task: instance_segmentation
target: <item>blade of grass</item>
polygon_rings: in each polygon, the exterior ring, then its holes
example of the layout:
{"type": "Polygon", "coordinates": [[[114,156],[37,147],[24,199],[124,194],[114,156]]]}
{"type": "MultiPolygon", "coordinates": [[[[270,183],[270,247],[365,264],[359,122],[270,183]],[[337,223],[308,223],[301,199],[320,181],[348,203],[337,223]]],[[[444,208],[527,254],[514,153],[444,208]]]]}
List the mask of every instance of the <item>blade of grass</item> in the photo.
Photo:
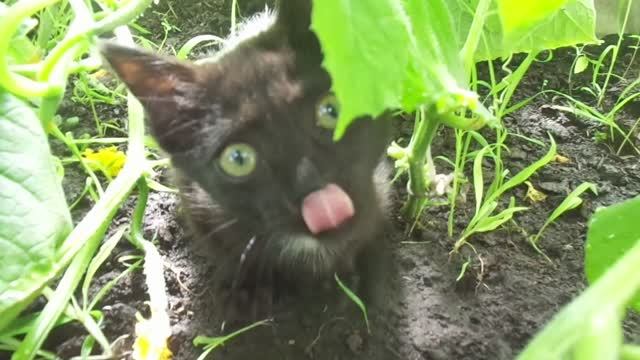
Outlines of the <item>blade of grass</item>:
{"type": "Polygon", "coordinates": [[[342,282],[336,273],[334,277],[337,283],[341,289],[358,307],[361,311],[363,315],[367,329],[368,333],[372,333],[371,332],[368,316],[367,309],[365,305],[361,299],[350,289],[342,282]]]}
{"type": "Polygon", "coordinates": [[[257,327],[267,325],[271,323],[271,320],[268,319],[257,322],[224,336],[216,337],[197,336],[193,341],[194,346],[204,346],[204,352],[199,356],[197,360],[204,360],[210,352],[219,347],[224,345],[227,342],[236,337],[257,327]]]}
{"type": "Polygon", "coordinates": [[[193,49],[200,44],[204,42],[211,42],[219,44],[223,43],[224,39],[214,35],[200,35],[192,38],[185,43],[178,51],[176,57],[180,59],[186,59],[193,49]]]}
{"type": "Polygon", "coordinates": [[[120,227],[110,238],[105,241],[93,258],[87,269],[84,279],[81,292],[82,296],[82,304],[84,312],[91,309],[87,307],[89,305],[88,298],[89,288],[94,276],[104,262],[111,254],[113,250],[124,234],[126,229],[125,227],[120,227]]]}
{"type": "Polygon", "coordinates": [[[538,241],[545,229],[559,217],[567,211],[577,208],[583,201],[581,195],[588,190],[590,190],[597,195],[597,189],[595,184],[587,182],[584,182],[577,187],[558,205],[547,219],[537,234],[530,238],[530,242],[534,249],[540,253],[543,254],[538,245],[538,241]]]}
{"type": "Polygon", "coordinates": [[[495,201],[505,192],[521,184],[533,175],[538,170],[549,163],[555,158],[557,147],[556,143],[552,136],[549,134],[551,145],[547,153],[540,159],[519,172],[505,183],[495,192],[489,196],[485,201],[495,201]]]}
{"type": "Polygon", "coordinates": [[[473,172],[474,190],[476,206],[475,209],[476,215],[480,210],[482,204],[484,181],[483,177],[482,164],[486,151],[490,150],[490,146],[485,146],[479,151],[475,157],[473,165],[473,172]]]}

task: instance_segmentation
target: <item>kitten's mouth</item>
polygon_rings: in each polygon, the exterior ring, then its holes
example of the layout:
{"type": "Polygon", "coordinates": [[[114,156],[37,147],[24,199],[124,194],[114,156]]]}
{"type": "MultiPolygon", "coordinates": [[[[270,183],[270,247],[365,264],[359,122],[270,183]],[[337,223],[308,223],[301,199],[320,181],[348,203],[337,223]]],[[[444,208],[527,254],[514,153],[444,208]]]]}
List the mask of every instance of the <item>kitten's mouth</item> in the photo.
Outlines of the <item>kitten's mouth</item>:
{"type": "Polygon", "coordinates": [[[345,223],[355,215],[355,210],[352,199],[349,196],[340,186],[334,183],[330,183],[323,188],[309,193],[304,199],[302,203],[302,216],[305,223],[310,232],[314,235],[337,229],[345,223]]]}

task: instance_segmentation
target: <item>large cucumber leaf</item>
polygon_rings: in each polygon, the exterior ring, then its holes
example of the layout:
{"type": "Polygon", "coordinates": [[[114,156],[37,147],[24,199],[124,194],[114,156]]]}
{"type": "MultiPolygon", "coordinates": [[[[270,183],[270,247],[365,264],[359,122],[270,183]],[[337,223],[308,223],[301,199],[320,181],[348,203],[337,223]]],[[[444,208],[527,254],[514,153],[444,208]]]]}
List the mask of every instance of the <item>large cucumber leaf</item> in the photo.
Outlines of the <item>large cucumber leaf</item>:
{"type": "Polygon", "coordinates": [[[403,109],[409,111],[420,105],[435,105],[441,114],[467,107],[474,112],[488,114],[476,100],[475,96],[466,91],[466,72],[462,67],[456,34],[445,0],[380,0],[372,1],[350,0],[314,0],[312,27],[321,42],[324,54],[324,66],[332,76],[333,89],[341,104],[340,117],[335,134],[338,139],[355,118],[366,115],[376,116],[388,109],[403,109]]]}
{"type": "MultiPolygon", "coordinates": [[[[479,0],[381,0],[371,1],[349,0],[314,0],[311,28],[316,32],[324,52],[324,66],[332,77],[333,89],[341,104],[341,111],[334,137],[339,138],[354,119],[366,115],[376,116],[388,109],[402,109],[410,112],[420,105],[435,106],[438,113],[445,116],[453,112],[462,113],[465,108],[472,111],[476,118],[486,119],[489,113],[475,100],[476,96],[467,91],[467,75],[470,69],[465,69],[460,54],[470,29],[479,0]]],[[[475,56],[476,61],[507,56],[519,52],[530,52],[595,41],[595,14],[593,0],[545,0],[527,5],[513,0],[490,0],[481,38],[475,56]]]]}
{"type": "MultiPolygon", "coordinates": [[[[585,250],[585,270],[586,276],[590,283],[594,282],[601,276],[619,259],[630,249],[640,241],[640,228],[638,224],[638,217],[640,213],[640,197],[635,198],[597,211],[593,216],[590,222],[585,250]]],[[[640,311],[640,293],[630,303],[635,310],[640,311]]]]}
{"type": "Polygon", "coordinates": [[[50,279],[57,248],[72,229],[72,222],[60,183],[54,168],[47,139],[38,118],[29,105],[10,94],[0,90],[0,330],[16,317],[23,308],[37,295],[44,284],[45,280],[50,279]]]}
{"type": "MultiPolygon", "coordinates": [[[[598,41],[595,32],[596,15],[593,0],[549,0],[529,2],[524,2],[512,0],[493,0],[484,25],[483,35],[475,55],[477,61],[509,56],[515,53],[526,53],[574,45],[581,43],[594,43],[598,41]]],[[[463,40],[469,32],[475,10],[480,0],[452,0],[447,3],[451,12],[458,33],[463,40]]]]}
{"type": "Polygon", "coordinates": [[[340,117],[336,134],[342,134],[352,119],[369,114],[377,115],[386,109],[399,108],[411,46],[410,25],[404,13],[401,2],[397,0],[364,1],[356,0],[314,0],[312,26],[322,44],[324,53],[324,66],[332,75],[333,89],[341,104],[340,117]]]}
{"type": "Polygon", "coordinates": [[[568,0],[538,0],[529,2],[518,0],[498,0],[498,9],[505,34],[516,32],[523,28],[531,28],[549,17],[559,10],[568,0]]]}

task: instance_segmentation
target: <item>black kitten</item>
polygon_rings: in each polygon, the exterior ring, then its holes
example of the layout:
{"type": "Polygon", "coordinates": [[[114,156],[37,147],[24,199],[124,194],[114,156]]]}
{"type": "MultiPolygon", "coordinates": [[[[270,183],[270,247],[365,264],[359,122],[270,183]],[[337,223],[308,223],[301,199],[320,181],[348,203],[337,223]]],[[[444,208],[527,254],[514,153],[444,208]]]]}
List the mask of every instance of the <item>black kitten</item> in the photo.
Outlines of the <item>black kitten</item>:
{"type": "Polygon", "coordinates": [[[341,108],[331,91],[331,79],[322,66],[323,57],[318,40],[310,28],[311,0],[283,1],[276,16],[266,13],[254,19],[257,31],[250,26],[213,58],[194,63],[183,62],[112,44],[103,45],[103,53],[113,69],[143,104],[148,114],[151,130],[161,147],[169,153],[178,172],[183,205],[197,236],[215,254],[221,280],[232,287],[247,290],[251,297],[257,288],[288,284],[298,287],[313,280],[331,278],[334,273],[350,273],[358,267],[366,272],[373,261],[371,254],[381,246],[384,210],[388,201],[386,169],[380,160],[388,141],[389,122],[382,119],[358,119],[339,142],[334,142],[331,137],[341,108]]]}

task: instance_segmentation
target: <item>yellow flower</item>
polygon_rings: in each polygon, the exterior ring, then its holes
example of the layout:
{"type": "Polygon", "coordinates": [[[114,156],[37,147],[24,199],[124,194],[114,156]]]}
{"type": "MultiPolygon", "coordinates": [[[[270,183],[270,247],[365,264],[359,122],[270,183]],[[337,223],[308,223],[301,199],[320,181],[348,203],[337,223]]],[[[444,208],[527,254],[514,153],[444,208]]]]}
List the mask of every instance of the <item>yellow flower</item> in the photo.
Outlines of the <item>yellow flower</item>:
{"type": "Polygon", "coordinates": [[[126,162],[126,155],[115,146],[111,146],[109,147],[103,148],[96,151],[90,148],[85,149],[82,154],[83,157],[90,169],[96,171],[100,171],[109,178],[113,178],[118,175],[118,174],[126,162]]]}
{"type": "Polygon", "coordinates": [[[167,330],[164,322],[153,315],[150,319],[144,319],[137,313],[138,322],[135,325],[136,339],[133,346],[133,359],[138,360],[170,360],[173,355],[167,345],[167,339],[170,332],[165,331],[167,330]]]}

